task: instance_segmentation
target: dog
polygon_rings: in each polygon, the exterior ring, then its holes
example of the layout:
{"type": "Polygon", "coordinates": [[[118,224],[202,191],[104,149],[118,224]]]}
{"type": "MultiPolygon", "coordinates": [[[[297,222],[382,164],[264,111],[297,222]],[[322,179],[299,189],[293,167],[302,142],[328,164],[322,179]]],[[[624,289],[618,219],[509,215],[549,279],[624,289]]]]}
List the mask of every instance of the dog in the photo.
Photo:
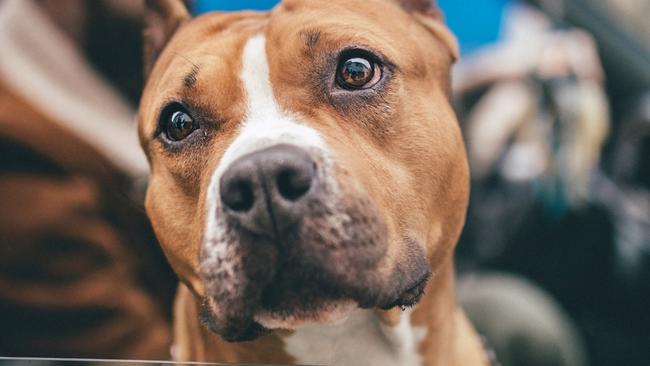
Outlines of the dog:
{"type": "Polygon", "coordinates": [[[180,0],[147,1],[145,37],[145,66],[148,76],[139,111],[139,136],[152,168],[144,205],[168,259],[181,281],[175,304],[173,357],[178,360],[349,365],[487,365],[481,341],[454,300],[453,249],[463,227],[468,200],[469,173],[463,139],[449,100],[450,69],[458,56],[458,47],[435,4],[425,0],[285,0],[269,12],[211,13],[193,18],[180,0]]]}

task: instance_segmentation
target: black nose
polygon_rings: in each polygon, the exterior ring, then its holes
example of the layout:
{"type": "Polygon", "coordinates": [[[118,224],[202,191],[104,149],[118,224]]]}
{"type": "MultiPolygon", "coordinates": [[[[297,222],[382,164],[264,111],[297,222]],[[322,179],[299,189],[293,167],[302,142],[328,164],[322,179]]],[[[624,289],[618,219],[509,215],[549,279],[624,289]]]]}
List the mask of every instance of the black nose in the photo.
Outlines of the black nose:
{"type": "Polygon", "coordinates": [[[278,145],[246,155],[233,162],[220,179],[220,195],[227,215],[236,220],[246,229],[258,234],[276,236],[282,233],[289,227],[296,223],[304,213],[306,208],[304,203],[315,185],[316,175],[316,165],[307,152],[297,147],[289,145],[278,145]]]}

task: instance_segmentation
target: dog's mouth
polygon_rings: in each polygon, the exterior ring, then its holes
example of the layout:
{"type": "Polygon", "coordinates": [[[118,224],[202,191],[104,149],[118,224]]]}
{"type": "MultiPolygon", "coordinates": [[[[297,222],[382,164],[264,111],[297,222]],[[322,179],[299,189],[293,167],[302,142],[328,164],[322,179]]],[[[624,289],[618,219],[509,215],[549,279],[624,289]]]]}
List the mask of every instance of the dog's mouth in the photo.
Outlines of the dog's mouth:
{"type": "Polygon", "coordinates": [[[423,295],[427,284],[431,276],[431,271],[424,271],[420,276],[420,278],[414,282],[404,290],[392,301],[380,306],[384,310],[389,310],[396,307],[400,307],[403,310],[415,306],[419,302],[423,295]]]}
{"type": "Polygon", "coordinates": [[[295,328],[306,322],[325,323],[337,322],[345,318],[350,311],[358,307],[367,308],[376,307],[387,310],[397,307],[404,309],[413,306],[419,302],[431,274],[427,267],[423,267],[422,273],[397,288],[388,290],[390,284],[382,285],[373,284],[366,281],[360,281],[359,286],[342,285],[332,279],[328,280],[326,275],[316,269],[312,272],[303,273],[290,271],[282,271],[273,283],[264,289],[255,318],[259,322],[267,328],[275,329],[280,328],[295,328]],[[369,291],[369,287],[375,287],[374,291],[369,291]]]}
{"type": "MultiPolygon", "coordinates": [[[[288,293],[284,291],[286,298],[280,300],[280,292],[275,292],[275,287],[270,287],[263,301],[259,303],[254,313],[249,318],[233,320],[233,319],[220,320],[215,317],[213,300],[206,298],[201,309],[201,316],[203,323],[226,340],[230,342],[252,341],[275,330],[288,329],[295,329],[307,323],[332,324],[343,321],[356,309],[360,307],[356,300],[339,296],[329,296],[312,289],[304,289],[300,291],[288,293]]],[[[415,305],[423,295],[427,280],[423,280],[402,293],[395,300],[376,307],[386,310],[398,307],[404,310],[415,305]]]]}
{"type": "Polygon", "coordinates": [[[354,309],[358,307],[358,302],[343,289],[336,286],[311,274],[298,271],[285,270],[280,272],[275,280],[263,290],[259,304],[255,310],[254,320],[267,329],[294,329],[306,323],[332,323],[342,320],[354,309]]]}
{"type": "Polygon", "coordinates": [[[374,294],[359,288],[346,289],[332,284],[320,283],[307,275],[296,278],[282,278],[270,285],[263,291],[261,300],[254,319],[266,328],[273,329],[293,329],[307,322],[316,323],[334,323],[345,319],[350,312],[356,308],[370,308],[375,307],[387,310],[398,307],[404,310],[417,304],[423,295],[431,274],[427,266],[418,277],[394,289],[378,291],[374,294]]]}
{"type": "Polygon", "coordinates": [[[316,267],[297,260],[289,260],[275,270],[267,273],[268,281],[257,280],[255,284],[243,285],[242,297],[228,298],[213,293],[205,299],[202,311],[202,319],[205,325],[228,341],[236,342],[253,340],[274,330],[287,329],[295,329],[307,323],[332,324],[345,320],[352,311],[358,308],[378,308],[386,310],[398,307],[403,310],[418,303],[432,273],[424,256],[410,258],[407,268],[401,267],[386,279],[379,278],[374,270],[358,271],[350,270],[350,277],[354,281],[347,282],[328,271],[327,266],[316,267]]]}

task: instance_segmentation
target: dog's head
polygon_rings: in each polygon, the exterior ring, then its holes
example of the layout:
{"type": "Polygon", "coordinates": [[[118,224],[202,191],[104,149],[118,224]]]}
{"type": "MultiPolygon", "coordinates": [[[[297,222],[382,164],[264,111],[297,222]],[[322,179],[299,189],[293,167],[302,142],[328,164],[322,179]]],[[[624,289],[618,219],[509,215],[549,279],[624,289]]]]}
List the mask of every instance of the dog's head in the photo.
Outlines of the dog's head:
{"type": "Polygon", "coordinates": [[[178,275],[202,299],[204,324],[228,340],[249,340],[270,329],[295,327],[304,322],[330,322],[353,308],[409,306],[417,302],[430,275],[449,257],[464,221],[468,192],[468,174],[463,142],[448,97],[450,68],[457,53],[454,39],[445,28],[436,7],[427,1],[385,0],[286,0],[269,13],[214,13],[191,19],[180,0],[149,1],[146,57],[152,66],[139,113],[141,142],[152,164],[146,206],[159,240],[178,275]]]}

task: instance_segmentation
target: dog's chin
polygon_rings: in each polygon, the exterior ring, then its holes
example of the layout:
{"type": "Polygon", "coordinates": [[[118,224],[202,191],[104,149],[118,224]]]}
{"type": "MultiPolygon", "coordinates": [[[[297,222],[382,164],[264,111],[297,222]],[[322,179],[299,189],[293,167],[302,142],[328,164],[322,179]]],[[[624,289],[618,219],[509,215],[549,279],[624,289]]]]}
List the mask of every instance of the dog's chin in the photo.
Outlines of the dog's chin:
{"type": "Polygon", "coordinates": [[[292,330],[297,329],[307,324],[315,324],[334,325],[344,322],[353,311],[358,308],[358,304],[352,300],[331,300],[329,301],[324,301],[319,304],[311,304],[310,309],[295,309],[284,311],[274,311],[266,309],[262,307],[257,310],[253,319],[259,324],[266,329],[271,330],[292,330]]]}
{"type": "Polygon", "coordinates": [[[293,287],[284,282],[272,282],[262,293],[254,305],[245,300],[229,304],[230,312],[217,304],[215,297],[206,297],[202,307],[202,318],[204,325],[228,341],[237,342],[254,340],[276,330],[294,330],[310,324],[335,325],[343,322],[358,308],[380,308],[386,310],[396,307],[404,308],[413,306],[419,302],[431,273],[428,269],[424,269],[419,276],[413,275],[410,280],[389,291],[377,296],[376,302],[366,303],[360,298],[356,298],[345,291],[338,290],[312,282],[311,286],[293,287]],[[251,312],[241,313],[237,310],[251,308],[251,312]]]}
{"type": "MultiPolygon", "coordinates": [[[[211,297],[205,297],[201,309],[201,319],[204,325],[229,342],[251,341],[275,331],[282,330],[294,330],[309,324],[334,325],[344,322],[353,311],[359,308],[357,301],[351,299],[333,298],[328,298],[324,296],[314,296],[314,292],[308,290],[298,292],[287,300],[270,304],[263,301],[257,305],[250,318],[237,320],[237,325],[233,324],[233,320],[225,318],[219,307],[211,297]]],[[[247,307],[243,303],[241,307],[247,307]]]]}

